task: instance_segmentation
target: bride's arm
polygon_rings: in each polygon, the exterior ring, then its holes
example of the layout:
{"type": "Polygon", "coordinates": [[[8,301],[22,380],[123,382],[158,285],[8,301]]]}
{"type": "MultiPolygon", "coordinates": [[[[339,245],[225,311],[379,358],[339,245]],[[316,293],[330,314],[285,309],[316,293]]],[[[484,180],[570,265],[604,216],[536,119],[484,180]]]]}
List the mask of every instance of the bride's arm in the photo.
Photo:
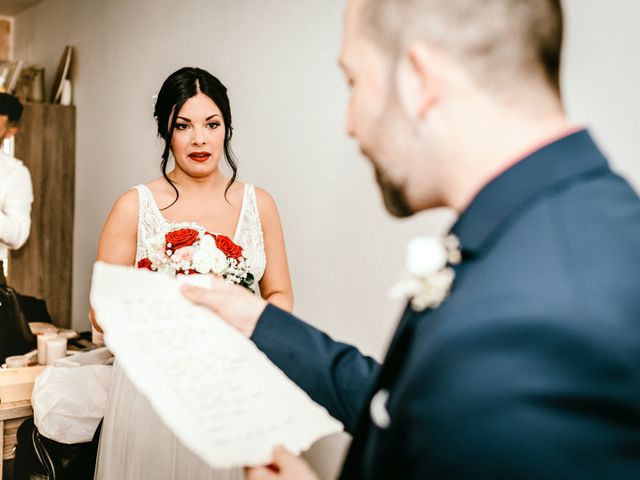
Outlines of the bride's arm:
{"type": "MultiPolygon", "coordinates": [[[[135,262],[137,235],[138,213],[138,202],[137,191],[130,190],[119,196],[105,222],[98,246],[97,260],[112,264],[132,266],[135,262]]],[[[98,331],[102,331],[95,319],[92,307],[90,313],[91,322],[98,331]]]]}
{"type": "Polygon", "coordinates": [[[260,282],[260,290],[263,297],[269,302],[286,311],[291,311],[293,307],[293,294],[287,259],[283,233],[280,219],[274,199],[264,190],[256,188],[257,203],[263,231],[266,260],[266,270],[260,282]]]}

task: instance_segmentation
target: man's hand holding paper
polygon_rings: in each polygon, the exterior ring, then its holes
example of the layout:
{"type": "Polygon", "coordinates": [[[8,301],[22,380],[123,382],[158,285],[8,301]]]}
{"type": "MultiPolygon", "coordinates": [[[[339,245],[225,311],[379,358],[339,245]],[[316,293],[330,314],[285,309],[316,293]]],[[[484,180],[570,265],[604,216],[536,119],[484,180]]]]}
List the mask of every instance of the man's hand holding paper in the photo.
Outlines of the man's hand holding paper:
{"type": "Polygon", "coordinates": [[[248,292],[246,289],[240,288],[214,276],[211,280],[210,288],[204,288],[185,281],[181,287],[182,294],[192,302],[207,308],[218,314],[223,319],[246,336],[250,338],[267,303],[264,299],[248,292]]]}

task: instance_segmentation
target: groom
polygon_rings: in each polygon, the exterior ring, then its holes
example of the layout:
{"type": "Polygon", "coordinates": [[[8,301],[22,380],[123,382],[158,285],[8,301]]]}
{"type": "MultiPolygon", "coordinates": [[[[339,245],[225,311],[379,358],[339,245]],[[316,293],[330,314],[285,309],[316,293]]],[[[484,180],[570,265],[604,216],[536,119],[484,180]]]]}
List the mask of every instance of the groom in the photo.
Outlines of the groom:
{"type": "MultiPolygon", "coordinates": [[[[562,19],[560,0],[349,0],[340,62],[352,89],[346,128],[370,160],[389,212],[401,218],[435,206],[451,206],[461,214],[452,231],[459,239],[463,254],[449,298],[438,308],[422,310],[409,302],[382,365],[245,291],[218,280],[210,290],[184,288],[186,297],[215,311],[254,341],[284,372],[345,425],[354,438],[342,472],[342,479],[507,478],[640,479],[640,200],[625,181],[614,173],[588,132],[568,124],[561,104],[559,83],[562,19]]],[[[249,470],[249,478],[314,478],[308,466],[298,458],[278,449],[271,467],[249,470]]]]}

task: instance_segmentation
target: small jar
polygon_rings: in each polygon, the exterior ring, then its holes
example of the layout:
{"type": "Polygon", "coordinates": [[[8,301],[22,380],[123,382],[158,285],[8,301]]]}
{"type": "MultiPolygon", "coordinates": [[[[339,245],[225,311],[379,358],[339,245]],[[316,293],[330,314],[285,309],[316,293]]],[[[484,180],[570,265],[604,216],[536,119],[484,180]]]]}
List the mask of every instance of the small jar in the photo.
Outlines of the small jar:
{"type": "Polygon", "coordinates": [[[28,365],[28,360],[25,356],[21,355],[18,355],[14,356],[6,357],[5,363],[7,368],[16,368],[27,367],[28,365]]]}

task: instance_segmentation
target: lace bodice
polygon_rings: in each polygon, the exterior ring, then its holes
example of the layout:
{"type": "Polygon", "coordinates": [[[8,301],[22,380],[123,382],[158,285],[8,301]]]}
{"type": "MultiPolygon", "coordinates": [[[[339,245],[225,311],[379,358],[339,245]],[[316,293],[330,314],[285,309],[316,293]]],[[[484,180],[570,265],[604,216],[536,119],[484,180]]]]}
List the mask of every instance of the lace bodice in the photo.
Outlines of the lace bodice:
{"type": "MultiPolygon", "coordinates": [[[[263,233],[257,205],[254,185],[245,184],[240,214],[233,241],[243,248],[250,270],[254,277],[256,284],[263,276],[266,266],[266,257],[264,247],[263,233]]],[[[136,263],[145,256],[144,251],[144,246],[148,238],[158,233],[168,222],[162,214],[157,205],[150,190],[144,185],[138,185],[134,187],[138,192],[139,202],[138,233],[137,238],[136,263]]]]}

